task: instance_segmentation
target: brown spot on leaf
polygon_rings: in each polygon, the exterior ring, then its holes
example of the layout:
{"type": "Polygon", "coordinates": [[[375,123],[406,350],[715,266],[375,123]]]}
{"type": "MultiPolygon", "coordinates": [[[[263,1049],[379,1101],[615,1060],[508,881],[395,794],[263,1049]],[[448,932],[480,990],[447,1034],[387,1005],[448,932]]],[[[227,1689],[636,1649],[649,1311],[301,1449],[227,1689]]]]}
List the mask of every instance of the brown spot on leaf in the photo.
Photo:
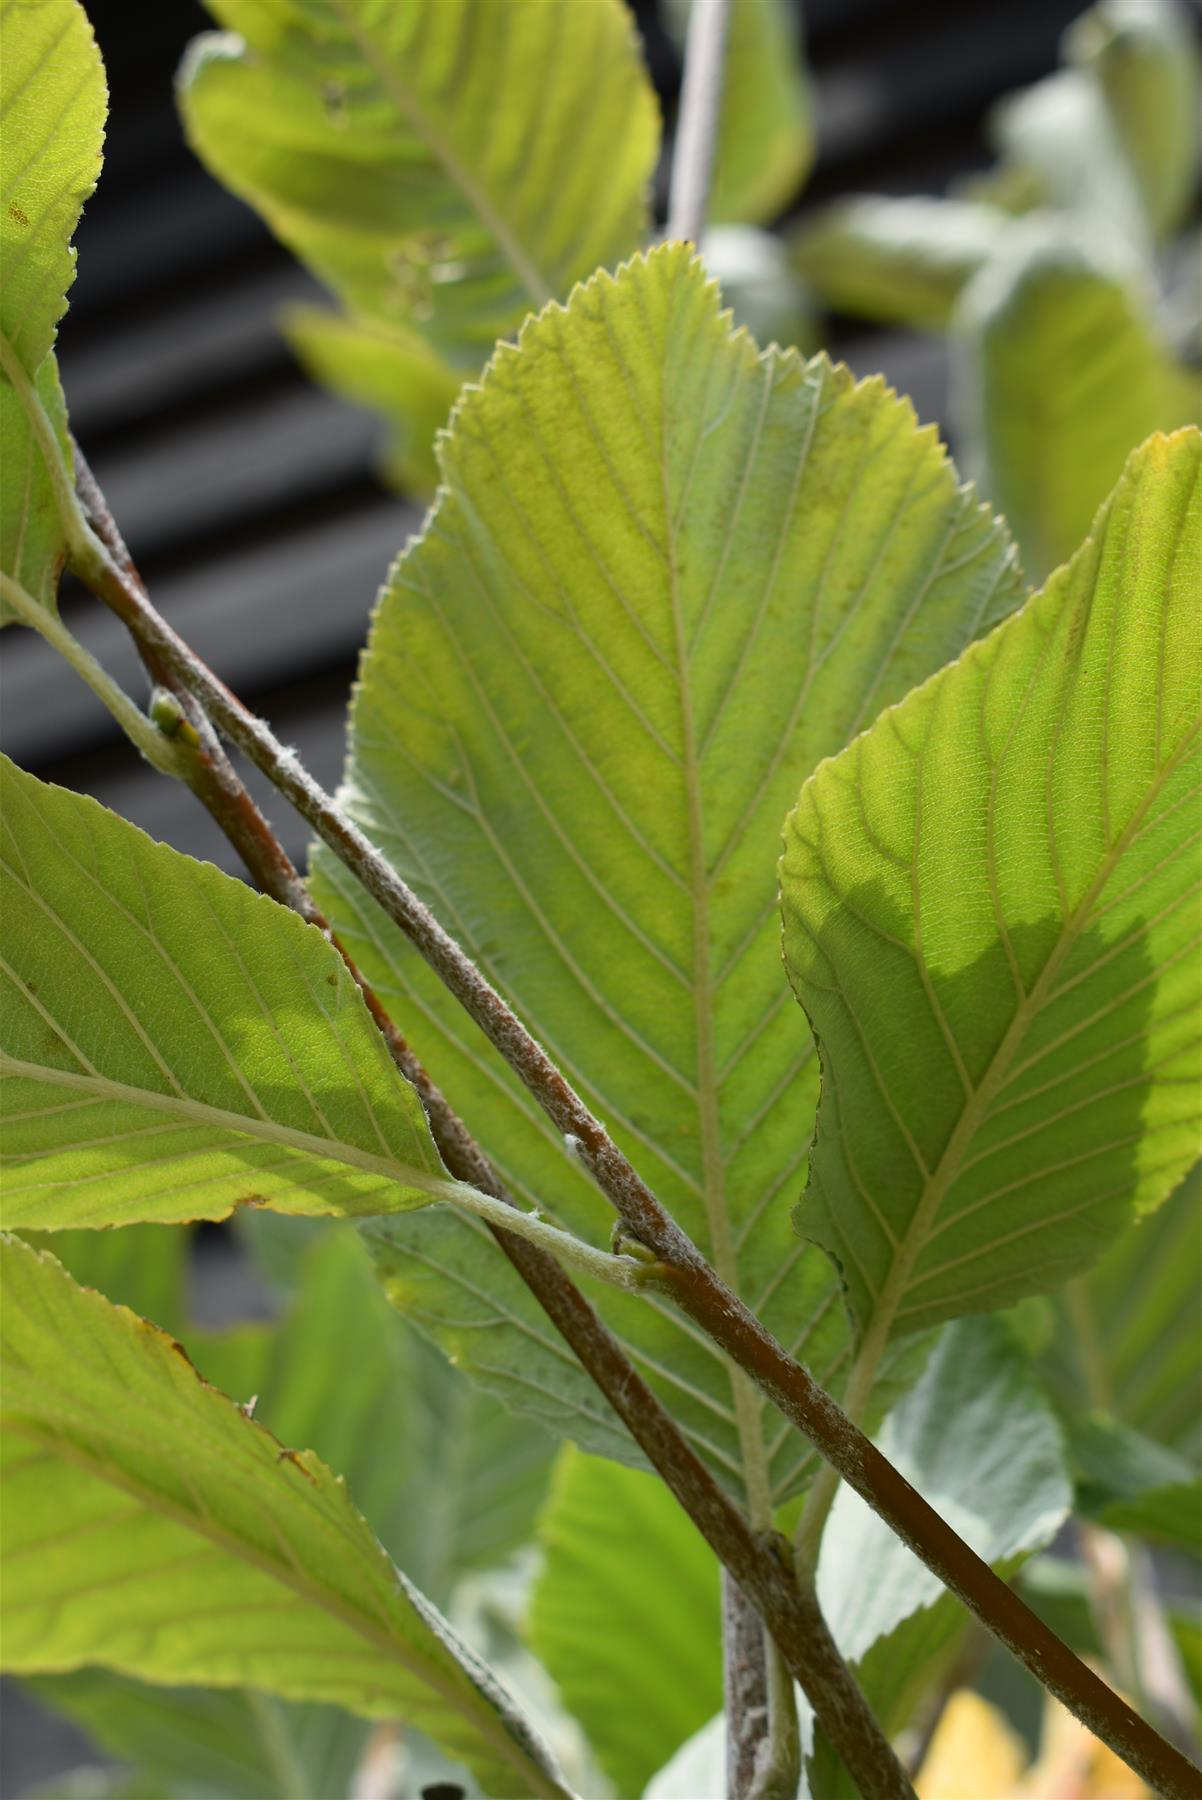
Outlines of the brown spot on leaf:
{"type": "Polygon", "coordinates": [[[9,204],[8,211],[9,217],[17,224],[23,227],[28,227],[29,223],[28,217],[22,208],[14,202],[9,204]]]}
{"type": "Polygon", "coordinates": [[[277,1460],[282,1461],[286,1460],[293,1464],[307,1479],[316,1485],[316,1479],[306,1465],[301,1457],[295,1450],[288,1448],[282,1448],[278,1453],[277,1460]]]}

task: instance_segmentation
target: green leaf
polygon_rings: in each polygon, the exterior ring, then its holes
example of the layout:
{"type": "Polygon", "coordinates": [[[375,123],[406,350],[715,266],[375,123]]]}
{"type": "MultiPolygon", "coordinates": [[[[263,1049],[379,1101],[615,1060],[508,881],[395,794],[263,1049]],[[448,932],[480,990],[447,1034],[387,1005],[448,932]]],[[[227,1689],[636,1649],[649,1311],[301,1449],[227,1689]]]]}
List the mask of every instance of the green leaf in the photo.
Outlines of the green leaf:
{"type": "Polygon", "coordinates": [[[31,380],[51,350],[75,271],[75,253],[70,241],[86,199],[93,193],[100,167],[106,104],[103,67],[85,12],[75,0],[0,0],[0,24],[5,36],[4,68],[0,81],[0,199],[0,246],[5,270],[0,319],[6,347],[31,380]]]}
{"type": "Polygon", "coordinates": [[[1092,1270],[1072,1283],[1059,1305],[1058,1332],[1043,1365],[1050,1388],[1069,1418],[1091,1408],[1104,1410],[1123,1423],[1198,1462],[1202,1460],[1202,1370],[1197,1353],[1197,1270],[1202,1264],[1202,1165],[1197,1165],[1163,1206],[1128,1229],[1092,1270]]]}
{"type": "MultiPolygon", "coordinates": [[[[945,1330],[918,1382],[890,1414],[876,1440],[885,1455],[979,1554],[1008,1578],[1025,1557],[1049,1543],[1068,1514],[1074,1498],[1061,1428],[1031,1375],[1027,1359],[1005,1324],[992,1318],[960,1321],[945,1330]]],[[[822,1540],[817,1581],[824,1613],[885,1731],[893,1736],[907,1724],[941,1663],[951,1654],[965,1621],[962,1607],[856,1494],[843,1486],[835,1501],[822,1540]]],[[[823,1741],[810,1774],[815,1794],[827,1800],[856,1794],[823,1741]]]]}
{"type": "Polygon", "coordinates": [[[461,383],[460,376],[438,357],[416,331],[349,318],[312,307],[291,308],[283,319],[286,336],[310,375],[354,403],[382,412],[391,426],[383,473],[394,485],[411,492],[431,495],[438,480],[433,448],[435,433],[444,425],[461,383]]]}
{"type": "Polygon", "coordinates": [[[966,422],[983,485],[1015,528],[1029,566],[1040,575],[1068,557],[1084,537],[1131,450],[1156,429],[1171,429],[1200,416],[1198,380],[1177,363],[1161,336],[1138,286],[1065,236],[1063,227],[1037,220],[1011,228],[1004,251],[991,261],[963,296],[957,320],[966,422]]]}
{"type": "Polygon", "coordinates": [[[53,1234],[21,1233],[36,1248],[48,1248],[81,1286],[91,1287],[176,1335],[183,1329],[185,1265],[189,1232],[183,1227],[174,1229],[160,1225],[138,1225],[117,1231],[65,1230],[53,1234]]]}
{"type": "Polygon", "coordinates": [[[563,1447],[538,1532],[544,1560],[531,1599],[529,1633],[534,1650],[557,1683],[565,1704],[586,1730],[599,1761],[620,1794],[639,1794],[652,1773],[722,1705],[721,1614],[718,1562],[660,1478],[563,1447]]]}
{"type": "Polygon", "coordinates": [[[446,1185],[418,1097],[399,1077],[342,960],[322,935],[286,909],[213,868],[158,845],[90,799],[45,785],[4,761],[0,893],[10,949],[0,988],[5,1115],[3,1208],[7,1227],[43,1228],[223,1217],[241,1203],[312,1213],[381,1211],[393,1206],[422,1205],[446,1185]]]}
{"type": "MultiPolygon", "coordinates": [[[[815,137],[809,81],[802,57],[798,10],[791,0],[734,0],[727,43],[709,215],[714,222],[769,223],[797,197],[814,161],[815,137]]],[[[666,20],[683,47],[692,0],[669,0],[666,20]]]]}
{"type": "MultiPolygon", "coordinates": [[[[1021,582],[1005,532],[961,485],[937,440],[883,384],[733,335],[698,261],[668,245],[590,283],[525,327],[518,348],[501,347],[480,387],[466,389],[440,448],[441,498],[424,534],[403,556],[379,605],[354,706],[345,804],[515,1005],[685,1228],[782,1340],[835,1385],[847,1358],[846,1329],[829,1267],[790,1237],[785,1199],[800,1181],[818,1074],[808,1034],[781,982],[771,867],[782,816],[802,777],[875,715],[1017,603],[1021,582]]],[[[316,890],[361,967],[422,1042],[424,1059],[514,1187],[594,1241],[607,1239],[613,1216],[558,1137],[370,901],[319,851],[316,890]]],[[[509,1398],[612,1454],[611,1416],[593,1400],[582,1414],[570,1356],[554,1348],[486,1239],[434,1214],[417,1230],[371,1227],[398,1301],[509,1398]]],[[[598,1295],[605,1316],[724,1481],[763,1485],[760,1404],[680,1314],[640,1298],[598,1295]]],[[[809,1448],[770,1422],[766,1453],[775,1498],[797,1490],[810,1466],[809,1448]]]]}
{"type": "Polygon", "coordinates": [[[1188,1460],[1136,1432],[1098,1415],[1082,1420],[1073,1427],[1070,1444],[1078,1475],[1078,1509],[1113,1530],[1130,1532],[1178,1545],[1202,1557],[1202,1478],[1188,1460]]]}
{"type": "Polygon", "coordinates": [[[1009,223],[1004,213],[990,204],[916,196],[905,198],[860,196],[838,202],[818,213],[795,233],[790,244],[791,260],[820,299],[832,309],[883,321],[936,330],[948,324],[959,293],[997,247],[1009,223]]]}
{"type": "Polygon", "coordinates": [[[176,1343],[156,1328],[75,1284],[52,1258],[9,1238],[2,1247],[5,1591],[4,1664],[14,1672],[51,1672],[93,1663],[160,1682],[258,1686],[287,1698],[336,1702],[369,1717],[404,1717],[469,1764],[492,1793],[559,1796],[564,1791],[547,1757],[505,1698],[424,1598],[397,1572],[329,1470],[311,1453],[286,1450],[241,1408],[201,1380],[176,1343]]]}
{"type": "Polygon", "coordinates": [[[374,324],[417,327],[446,360],[469,371],[529,312],[635,247],[647,223],[647,192],[658,140],[655,99],[639,60],[633,24],[621,0],[496,0],[484,9],[467,0],[423,0],[399,8],[389,0],[313,0],[302,9],[279,0],[209,0],[212,14],[240,37],[212,35],[196,40],[181,74],[181,104],[192,145],[220,180],[261,212],[275,233],[363,319],[374,324]]]}
{"type": "Polygon", "coordinates": [[[808,783],[787,823],[782,878],[786,964],[821,1045],[825,1084],[798,1231],[821,1242],[841,1266],[867,1369],[889,1339],[1053,1287],[1091,1262],[1131,1217],[1157,1206],[1198,1156],[1198,937],[1195,793],[1200,679],[1197,624],[1199,433],[1152,440],[1135,454],[1082,551],[1020,613],[897,707],[808,783]]]}
{"type": "MultiPolygon", "coordinates": [[[[0,79],[0,263],[5,271],[0,297],[0,457],[6,474],[0,488],[0,567],[41,604],[52,608],[68,545],[37,427],[70,467],[65,410],[52,349],[74,275],[75,253],[70,241],[84,203],[94,189],[99,171],[107,100],[103,70],[90,25],[77,0],[0,0],[0,29],[6,42],[0,79]]],[[[0,601],[0,626],[16,615],[0,601]]]]}
{"type": "MultiPolygon", "coordinates": [[[[511,1420],[446,1365],[384,1298],[362,1246],[348,1227],[330,1225],[303,1252],[297,1297],[279,1326],[242,1328],[189,1340],[202,1375],[243,1404],[256,1397],[254,1416],[282,1442],[307,1445],[342,1476],[384,1547],[438,1605],[448,1603],[454,1583],[470,1570],[498,1563],[530,1538],[549,1472],[552,1441],[531,1425],[511,1420]]],[[[208,1790],[242,1800],[261,1793],[294,1800],[298,1794],[346,1794],[367,1743],[368,1727],[338,1707],[288,1704],[260,1693],[151,1688],[106,1671],[90,1670],[35,1682],[37,1695],[86,1726],[106,1750],[167,1781],[203,1778],[208,1790]]],[[[173,1237],[163,1227],[64,1235],[91,1245],[173,1237]]]]}
{"type": "Polygon", "coordinates": [[[356,1232],[331,1224],[309,1245],[301,1260],[296,1297],[262,1354],[252,1348],[237,1387],[230,1386],[232,1358],[219,1365],[224,1336],[195,1346],[201,1372],[240,1399],[258,1394],[256,1417],[287,1443],[305,1442],[346,1478],[358,1505],[385,1546],[438,1605],[446,1605],[457,1582],[469,1571],[498,1566],[529,1541],[549,1477],[554,1445],[547,1433],[524,1421],[515,1421],[477,1391],[422,1339],[386,1299],[356,1232]]]}
{"type": "Polygon", "coordinates": [[[299,1800],[303,1796],[348,1793],[369,1727],[333,1706],[298,1706],[255,1691],[154,1686],[93,1666],[65,1674],[27,1679],[24,1684],[40,1701],[84,1728],[106,1754],[134,1767],[153,1800],[178,1791],[189,1795],[228,1796],[230,1800],[299,1800]]]}
{"type": "Polygon", "coordinates": [[[1198,45],[1187,12],[1172,0],[1104,0],[1076,21],[1067,35],[1066,47],[1073,62],[1092,73],[1103,92],[1116,133],[1134,170],[1154,233],[1163,238],[1181,223],[1192,201],[1202,142],[1202,99],[1198,45]]]}

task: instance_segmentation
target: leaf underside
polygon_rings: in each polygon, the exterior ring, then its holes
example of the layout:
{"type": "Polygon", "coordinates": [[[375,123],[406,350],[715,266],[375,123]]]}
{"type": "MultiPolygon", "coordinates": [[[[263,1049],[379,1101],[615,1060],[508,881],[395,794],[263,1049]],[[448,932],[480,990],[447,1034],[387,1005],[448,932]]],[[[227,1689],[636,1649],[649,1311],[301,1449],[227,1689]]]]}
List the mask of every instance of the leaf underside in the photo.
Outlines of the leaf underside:
{"type": "MultiPolygon", "coordinates": [[[[836,1386],[847,1355],[846,1325],[828,1266],[790,1237],[787,1203],[801,1183],[818,1078],[808,1034],[781,981],[772,864],[784,810],[815,763],[1017,603],[1022,585],[1006,533],[959,483],[937,440],[883,384],[733,335],[700,264],[670,245],[592,282],[527,326],[461,401],[440,451],[443,491],[425,532],[398,563],[377,613],[355,702],[344,804],[518,1009],[685,1228],[788,1346],[836,1386]]],[[[320,902],[513,1187],[585,1237],[604,1242],[611,1215],[557,1137],[393,929],[321,850],[314,863],[320,902]]],[[[488,1384],[612,1455],[616,1434],[593,1400],[584,1412],[571,1364],[485,1238],[433,1214],[410,1230],[372,1227],[371,1238],[399,1301],[488,1384]]],[[[607,1318],[720,1476],[737,1487],[745,1472],[729,1372],[708,1341],[670,1309],[612,1293],[596,1296],[607,1318]]],[[[778,1497],[796,1489],[809,1460],[801,1445],[774,1426],[766,1448],[778,1497]]]]}

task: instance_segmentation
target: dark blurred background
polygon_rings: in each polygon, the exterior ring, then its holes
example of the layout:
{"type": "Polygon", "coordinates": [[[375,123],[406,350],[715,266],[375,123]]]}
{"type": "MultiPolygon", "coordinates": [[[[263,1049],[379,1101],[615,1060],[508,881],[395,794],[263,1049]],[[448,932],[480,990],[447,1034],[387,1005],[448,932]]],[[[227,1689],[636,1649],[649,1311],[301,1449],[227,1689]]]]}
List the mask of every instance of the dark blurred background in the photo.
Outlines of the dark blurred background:
{"type": "MultiPolygon", "coordinates": [[[[342,765],[345,703],[377,587],[422,510],[383,487],[372,472],[380,427],[304,377],[274,325],[284,302],[319,297],[317,285],[277,246],[256,216],[217,186],[186,148],[174,106],[173,75],[188,39],[213,23],[195,0],[85,0],[107,68],[112,99],[103,176],[78,230],[79,272],[58,346],[73,427],[160,609],[246,701],[264,713],[326,786],[336,784],[342,765]]],[[[851,191],[940,194],[951,180],[990,165],[982,118],[995,98],[1054,69],[1061,32],[1088,0],[806,0],[806,44],[817,100],[818,159],[797,211],[851,191]]],[[[226,841],[188,792],[142,765],[95,698],[38,636],[13,629],[4,635],[0,682],[4,749],[40,777],[91,793],[159,838],[229,869],[238,868],[226,841]]],[[[880,370],[913,400],[921,420],[943,421],[947,397],[946,348],[941,340],[833,319],[827,346],[861,375],[880,370]]],[[[52,1773],[95,1757],[77,1732],[7,1687],[0,1747],[0,1796],[12,1800],[52,1773]]],[[[194,1309],[210,1323],[255,1311],[260,1303],[227,1237],[207,1231],[200,1241],[194,1309]]],[[[135,694],[144,682],[119,624],[95,602],[68,587],[62,609],[76,632],[135,694]]],[[[660,19],[659,0],[635,0],[650,65],[669,122],[675,113],[680,61],[660,19]]],[[[305,832],[278,801],[267,807],[295,859],[304,859],[305,832]]]]}

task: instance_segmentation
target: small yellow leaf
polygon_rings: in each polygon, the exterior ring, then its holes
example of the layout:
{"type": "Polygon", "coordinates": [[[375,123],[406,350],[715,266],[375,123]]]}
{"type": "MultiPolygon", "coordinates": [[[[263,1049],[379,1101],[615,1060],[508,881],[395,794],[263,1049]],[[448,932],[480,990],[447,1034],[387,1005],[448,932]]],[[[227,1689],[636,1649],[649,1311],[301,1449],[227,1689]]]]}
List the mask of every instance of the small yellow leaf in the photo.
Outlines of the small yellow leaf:
{"type": "Polygon", "coordinates": [[[916,1783],[919,1800],[1002,1800],[1018,1792],[1018,1784],[1027,1761],[1026,1746],[1000,1711],[969,1689],[961,1689],[952,1696],[945,1709],[916,1783]]]}

